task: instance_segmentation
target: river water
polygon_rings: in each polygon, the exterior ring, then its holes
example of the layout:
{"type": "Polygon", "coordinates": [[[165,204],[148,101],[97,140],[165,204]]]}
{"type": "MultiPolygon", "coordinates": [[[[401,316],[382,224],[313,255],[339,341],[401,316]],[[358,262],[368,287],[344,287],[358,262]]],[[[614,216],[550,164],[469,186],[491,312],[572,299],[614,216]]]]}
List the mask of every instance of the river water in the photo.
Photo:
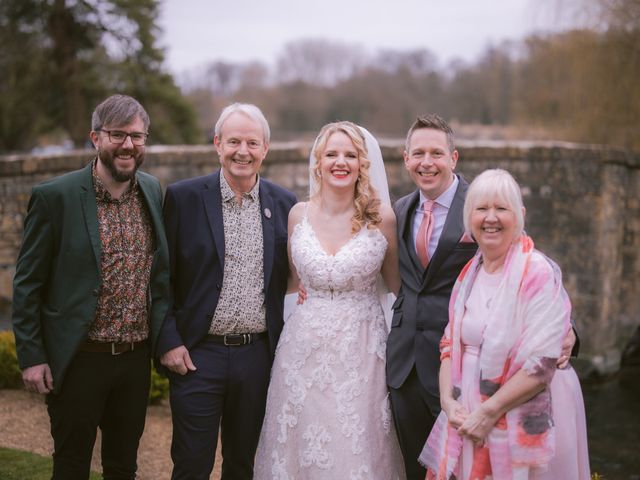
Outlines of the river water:
{"type": "MultiPolygon", "coordinates": [[[[600,474],[604,480],[640,480],[640,366],[626,368],[615,377],[602,381],[582,382],[587,419],[589,448],[591,470],[600,474]]],[[[0,307],[0,331],[10,329],[10,313],[8,309],[0,307]]]]}
{"type": "Polygon", "coordinates": [[[583,390],[586,412],[591,470],[603,476],[605,480],[640,480],[640,366],[624,368],[617,376],[604,381],[583,383],[583,390]]]}

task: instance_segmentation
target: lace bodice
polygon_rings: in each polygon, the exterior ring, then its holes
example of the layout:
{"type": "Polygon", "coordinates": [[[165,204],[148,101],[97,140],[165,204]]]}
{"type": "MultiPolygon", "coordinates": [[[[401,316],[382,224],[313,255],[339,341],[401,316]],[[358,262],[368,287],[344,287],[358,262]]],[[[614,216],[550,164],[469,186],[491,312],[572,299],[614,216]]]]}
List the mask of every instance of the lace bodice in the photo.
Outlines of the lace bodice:
{"type": "Polygon", "coordinates": [[[296,225],[291,240],[292,259],[298,274],[310,297],[314,296],[327,297],[354,293],[367,294],[376,294],[376,283],[385,254],[387,245],[387,240],[378,228],[369,229],[364,227],[359,231],[332,256],[325,252],[305,214],[301,222],[296,225]]]}

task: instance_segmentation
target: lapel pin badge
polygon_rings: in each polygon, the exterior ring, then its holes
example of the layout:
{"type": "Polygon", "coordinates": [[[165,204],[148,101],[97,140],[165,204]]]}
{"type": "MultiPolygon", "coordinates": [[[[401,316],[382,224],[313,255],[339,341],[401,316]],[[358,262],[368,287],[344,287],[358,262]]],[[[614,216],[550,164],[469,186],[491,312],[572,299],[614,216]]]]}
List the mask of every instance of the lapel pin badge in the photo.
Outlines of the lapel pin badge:
{"type": "Polygon", "coordinates": [[[272,215],[271,210],[269,208],[265,208],[264,210],[264,214],[267,219],[270,219],[272,215]]]}

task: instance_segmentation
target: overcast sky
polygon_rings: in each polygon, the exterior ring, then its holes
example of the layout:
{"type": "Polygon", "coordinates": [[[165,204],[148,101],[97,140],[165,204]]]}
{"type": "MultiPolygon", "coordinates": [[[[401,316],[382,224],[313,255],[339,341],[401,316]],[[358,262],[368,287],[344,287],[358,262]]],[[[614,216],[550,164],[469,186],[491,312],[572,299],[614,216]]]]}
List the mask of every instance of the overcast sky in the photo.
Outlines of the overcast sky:
{"type": "MultiPolygon", "coordinates": [[[[558,10],[561,0],[281,0],[162,0],[160,23],[164,33],[160,41],[166,50],[167,66],[171,72],[178,74],[216,59],[237,62],[252,60],[273,63],[284,44],[292,40],[307,38],[321,38],[363,46],[371,52],[381,49],[409,49],[426,48],[436,55],[442,65],[455,58],[472,61],[490,45],[496,45],[507,39],[517,40],[533,32],[556,30],[563,27],[558,10]]],[[[562,0],[563,9],[568,4],[576,0],[562,0]]]]}

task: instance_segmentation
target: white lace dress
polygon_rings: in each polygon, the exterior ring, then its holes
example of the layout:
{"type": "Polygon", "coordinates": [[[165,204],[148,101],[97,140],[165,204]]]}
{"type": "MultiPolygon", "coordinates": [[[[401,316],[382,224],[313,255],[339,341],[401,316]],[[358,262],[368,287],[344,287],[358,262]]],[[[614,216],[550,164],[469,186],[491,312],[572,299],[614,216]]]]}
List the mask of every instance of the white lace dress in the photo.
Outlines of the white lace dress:
{"type": "Polygon", "coordinates": [[[403,464],[392,420],[385,378],[385,354],[387,330],[375,285],[388,243],[380,230],[363,228],[332,257],[324,251],[306,217],[295,228],[291,238],[292,259],[308,293],[306,303],[296,307],[284,327],[276,352],[269,389],[265,419],[260,438],[255,467],[254,479],[370,479],[391,480],[404,478],[403,464]]]}

